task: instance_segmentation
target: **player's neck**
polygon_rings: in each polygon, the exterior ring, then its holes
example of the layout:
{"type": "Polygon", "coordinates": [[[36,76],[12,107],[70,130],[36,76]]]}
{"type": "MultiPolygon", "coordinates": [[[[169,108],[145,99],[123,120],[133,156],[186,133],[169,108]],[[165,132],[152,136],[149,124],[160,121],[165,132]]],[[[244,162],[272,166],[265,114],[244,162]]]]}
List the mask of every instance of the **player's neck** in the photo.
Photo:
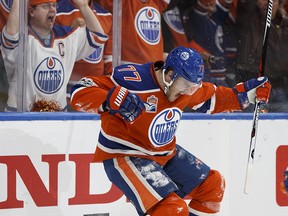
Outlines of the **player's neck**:
{"type": "Polygon", "coordinates": [[[163,71],[162,70],[164,69],[159,69],[155,71],[155,76],[160,88],[164,91],[165,87],[165,85],[163,81],[163,74],[162,76],[163,71]]]}

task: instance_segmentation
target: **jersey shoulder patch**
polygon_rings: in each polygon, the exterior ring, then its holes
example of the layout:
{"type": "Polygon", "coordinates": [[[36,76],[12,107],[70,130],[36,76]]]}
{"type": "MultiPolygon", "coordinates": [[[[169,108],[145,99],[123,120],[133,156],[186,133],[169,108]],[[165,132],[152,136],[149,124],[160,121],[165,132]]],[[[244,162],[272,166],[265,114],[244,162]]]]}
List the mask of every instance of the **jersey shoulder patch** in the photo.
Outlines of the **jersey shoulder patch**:
{"type": "Polygon", "coordinates": [[[137,91],[154,90],[159,89],[158,85],[155,82],[152,75],[151,70],[152,63],[149,63],[141,65],[133,64],[126,64],[115,67],[113,73],[111,77],[112,81],[121,86],[133,91],[137,91]]]}

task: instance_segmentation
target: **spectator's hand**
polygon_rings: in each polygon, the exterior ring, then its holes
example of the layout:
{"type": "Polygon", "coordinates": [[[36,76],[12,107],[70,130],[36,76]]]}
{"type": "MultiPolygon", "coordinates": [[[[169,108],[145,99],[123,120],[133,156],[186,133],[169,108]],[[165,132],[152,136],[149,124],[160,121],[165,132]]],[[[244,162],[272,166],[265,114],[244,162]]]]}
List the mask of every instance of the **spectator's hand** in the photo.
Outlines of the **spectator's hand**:
{"type": "Polygon", "coordinates": [[[106,99],[106,108],[110,109],[110,114],[114,114],[119,113],[126,121],[131,122],[135,120],[142,112],[145,107],[143,102],[141,98],[136,94],[129,92],[126,88],[119,86],[115,86],[109,91],[107,96],[106,99]]]}
{"type": "Polygon", "coordinates": [[[81,6],[87,6],[88,4],[88,0],[72,0],[73,3],[78,6],[79,9],[81,6]]]}
{"type": "Polygon", "coordinates": [[[242,109],[244,109],[248,107],[252,102],[253,105],[256,101],[256,100],[260,102],[261,104],[265,104],[268,102],[270,95],[271,88],[271,84],[268,82],[268,78],[266,77],[260,77],[257,79],[251,79],[245,82],[238,83],[237,85],[233,87],[233,91],[237,94],[238,99],[242,109]]]}

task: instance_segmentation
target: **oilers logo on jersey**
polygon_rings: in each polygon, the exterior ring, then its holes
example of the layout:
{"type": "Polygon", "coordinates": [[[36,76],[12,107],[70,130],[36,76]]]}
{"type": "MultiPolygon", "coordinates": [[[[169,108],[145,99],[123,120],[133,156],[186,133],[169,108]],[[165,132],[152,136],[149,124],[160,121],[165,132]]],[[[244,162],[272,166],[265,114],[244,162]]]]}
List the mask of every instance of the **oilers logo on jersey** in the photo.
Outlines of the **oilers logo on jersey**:
{"type": "Polygon", "coordinates": [[[135,21],[135,28],[139,36],[147,43],[151,45],[154,45],[159,43],[160,39],[160,33],[161,35],[160,28],[160,23],[161,19],[159,11],[158,12],[155,8],[149,7],[144,7],[136,14],[135,21]]]}
{"type": "Polygon", "coordinates": [[[176,7],[171,10],[167,11],[164,14],[163,12],[163,17],[168,25],[169,25],[169,27],[180,34],[184,34],[185,33],[184,30],[180,16],[180,15],[179,11],[177,7],[176,7]]]}
{"type": "Polygon", "coordinates": [[[46,94],[52,94],[56,92],[62,87],[64,80],[64,69],[62,64],[60,60],[54,57],[47,57],[39,64],[34,73],[34,83],[38,90],[46,94]]]}
{"type": "Polygon", "coordinates": [[[223,47],[222,49],[223,43],[223,37],[224,35],[223,30],[221,26],[218,26],[216,31],[215,38],[215,43],[217,47],[219,50],[220,51],[223,53],[224,51],[223,47]]]}
{"type": "Polygon", "coordinates": [[[98,49],[97,47],[94,52],[87,57],[83,59],[85,61],[90,63],[95,64],[99,63],[101,59],[103,54],[102,54],[104,49],[104,45],[102,43],[101,47],[100,45],[98,49]]]}
{"type": "Polygon", "coordinates": [[[155,116],[150,125],[148,133],[149,135],[149,139],[152,144],[157,147],[161,147],[165,145],[170,143],[173,139],[175,135],[177,128],[181,118],[182,114],[181,110],[175,107],[171,108],[165,109],[155,116]]]}

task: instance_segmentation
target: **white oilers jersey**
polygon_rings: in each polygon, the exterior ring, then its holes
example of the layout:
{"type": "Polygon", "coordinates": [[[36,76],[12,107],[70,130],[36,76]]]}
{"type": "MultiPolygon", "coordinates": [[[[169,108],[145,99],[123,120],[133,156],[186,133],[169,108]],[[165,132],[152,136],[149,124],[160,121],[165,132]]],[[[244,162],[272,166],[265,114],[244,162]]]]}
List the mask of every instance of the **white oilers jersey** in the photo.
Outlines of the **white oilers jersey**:
{"type": "MultiPolygon", "coordinates": [[[[90,55],[93,51],[104,43],[108,38],[108,36],[90,32],[85,28],[81,28],[73,29],[69,27],[55,25],[51,34],[51,40],[40,40],[35,33],[33,33],[31,29],[29,29],[27,49],[27,72],[26,89],[24,111],[29,111],[34,101],[41,100],[41,99],[54,100],[60,103],[62,109],[65,109],[66,105],[66,87],[70,77],[75,61],[79,60],[90,55]]],[[[2,52],[9,82],[9,91],[8,106],[7,110],[12,110],[17,108],[17,73],[15,73],[17,61],[16,60],[19,47],[18,44],[18,36],[12,36],[7,34],[4,26],[2,37],[2,52]]]]}

